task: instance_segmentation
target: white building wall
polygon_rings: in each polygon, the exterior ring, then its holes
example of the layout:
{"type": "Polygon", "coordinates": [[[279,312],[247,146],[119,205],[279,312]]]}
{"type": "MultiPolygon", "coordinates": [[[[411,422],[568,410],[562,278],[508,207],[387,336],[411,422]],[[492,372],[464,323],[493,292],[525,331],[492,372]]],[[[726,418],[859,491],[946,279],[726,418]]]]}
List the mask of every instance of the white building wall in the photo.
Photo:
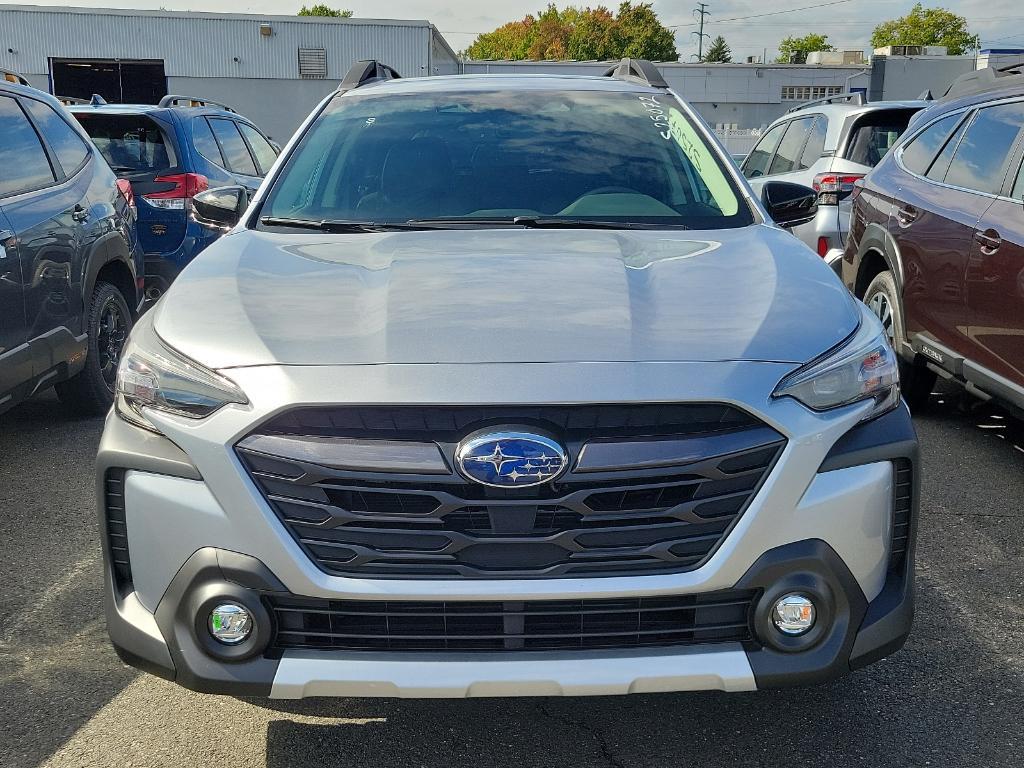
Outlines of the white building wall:
{"type": "MultiPolygon", "coordinates": [[[[163,59],[168,77],[249,78],[287,79],[298,78],[298,48],[326,48],[329,79],[339,81],[354,61],[371,58],[386,61],[404,77],[430,75],[431,41],[440,36],[428,21],[414,21],[172,12],[0,5],[0,65],[31,75],[49,74],[49,58],[92,59],[163,59]],[[260,35],[260,24],[270,24],[272,35],[260,35]]],[[[441,51],[453,62],[454,55],[441,38],[434,53],[441,51]]]]}

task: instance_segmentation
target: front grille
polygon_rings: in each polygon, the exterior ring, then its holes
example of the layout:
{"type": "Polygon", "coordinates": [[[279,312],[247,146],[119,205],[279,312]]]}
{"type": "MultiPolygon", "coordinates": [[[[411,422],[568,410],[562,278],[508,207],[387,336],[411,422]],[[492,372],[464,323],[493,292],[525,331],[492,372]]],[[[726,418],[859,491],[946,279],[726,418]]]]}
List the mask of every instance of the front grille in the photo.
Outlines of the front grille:
{"type": "Polygon", "coordinates": [[[104,481],[104,508],[105,532],[109,546],[110,558],[115,585],[121,594],[126,594],[132,590],[132,573],[128,545],[124,496],[124,487],[125,469],[112,469],[107,471],[104,481]]]}
{"type": "Polygon", "coordinates": [[[729,642],[753,643],[751,619],[758,592],[731,590],[698,595],[589,600],[504,602],[372,602],[273,597],[269,601],[276,625],[270,653],[291,649],[419,651],[518,651],[572,649],[584,650],[686,645],[729,642]]]}
{"type": "Polygon", "coordinates": [[[905,561],[909,539],[913,493],[913,472],[912,463],[907,459],[899,459],[894,462],[894,491],[893,526],[889,566],[890,570],[901,568],[905,561]]]}
{"type": "Polygon", "coordinates": [[[697,568],[709,557],[751,501],[785,444],[783,437],[745,413],[729,406],[705,405],[493,407],[301,409],[274,419],[241,442],[237,449],[246,468],[284,525],[312,561],[328,574],[380,578],[536,578],[678,572],[697,568]],[[531,488],[493,488],[469,482],[451,469],[456,444],[469,433],[497,424],[527,425],[557,437],[567,448],[571,469],[555,481],[531,488]],[[433,450],[439,471],[396,472],[333,468],[313,455],[324,439],[354,440],[375,447],[374,459],[413,444],[433,450]],[[623,444],[633,451],[668,445],[684,440],[690,451],[682,462],[664,466],[647,464],[581,469],[574,464],[589,445],[595,457],[621,457],[623,444]]]}

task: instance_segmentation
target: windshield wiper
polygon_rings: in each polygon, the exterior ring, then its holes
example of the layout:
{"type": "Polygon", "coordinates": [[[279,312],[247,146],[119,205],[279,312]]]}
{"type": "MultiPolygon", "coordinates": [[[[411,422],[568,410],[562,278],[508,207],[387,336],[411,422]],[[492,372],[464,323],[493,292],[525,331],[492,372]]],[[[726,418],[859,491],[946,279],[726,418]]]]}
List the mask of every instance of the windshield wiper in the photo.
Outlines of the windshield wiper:
{"type": "Polygon", "coordinates": [[[335,220],[329,219],[315,220],[267,216],[260,218],[260,223],[266,226],[308,229],[331,233],[388,232],[389,231],[418,230],[430,229],[433,227],[407,222],[382,222],[347,220],[335,220]]]}
{"type": "Polygon", "coordinates": [[[460,217],[448,217],[410,220],[407,224],[443,227],[447,226],[454,227],[469,225],[482,226],[518,226],[537,229],[549,228],[554,229],[618,229],[622,230],[637,229],[690,229],[686,225],[671,223],[654,223],[624,222],[558,217],[515,216],[506,218],[460,217]]]}

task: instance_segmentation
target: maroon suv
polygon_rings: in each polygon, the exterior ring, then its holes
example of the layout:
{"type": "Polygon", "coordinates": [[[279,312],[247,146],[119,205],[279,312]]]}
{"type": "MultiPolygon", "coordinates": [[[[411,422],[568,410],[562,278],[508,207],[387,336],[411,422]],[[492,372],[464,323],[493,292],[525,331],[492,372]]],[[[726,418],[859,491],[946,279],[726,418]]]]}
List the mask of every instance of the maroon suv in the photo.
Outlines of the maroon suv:
{"type": "Polygon", "coordinates": [[[1024,84],[1024,70],[1005,71],[983,70],[956,81],[944,98],[916,116],[904,138],[858,186],[842,270],[843,282],[881,318],[901,359],[901,376],[905,397],[912,406],[924,404],[938,374],[960,382],[973,392],[1024,409],[1024,84]]]}

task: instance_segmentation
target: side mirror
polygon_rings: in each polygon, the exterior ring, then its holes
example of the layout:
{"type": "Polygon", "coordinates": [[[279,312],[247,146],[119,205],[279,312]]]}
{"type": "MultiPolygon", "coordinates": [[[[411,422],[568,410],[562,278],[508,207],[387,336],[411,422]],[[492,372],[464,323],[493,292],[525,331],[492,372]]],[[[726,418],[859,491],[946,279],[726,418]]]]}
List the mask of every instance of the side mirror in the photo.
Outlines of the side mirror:
{"type": "Polygon", "coordinates": [[[195,195],[192,200],[192,218],[203,227],[223,231],[227,231],[236,225],[249,204],[249,195],[246,189],[240,186],[225,186],[204,191],[195,195]]]}
{"type": "Polygon", "coordinates": [[[790,228],[812,221],[817,213],[818,194],[811,188],[789,182],[769,181],[762,187],[761,200],[768,214],[779,227],[790,228]]]}
{"type": "Polygon", "coordinates": [[[274,140],[268,138],[268,142],[274,150],[277,155],[281,155],[280,154],[282,150],[282,145],[274,140]]]}

